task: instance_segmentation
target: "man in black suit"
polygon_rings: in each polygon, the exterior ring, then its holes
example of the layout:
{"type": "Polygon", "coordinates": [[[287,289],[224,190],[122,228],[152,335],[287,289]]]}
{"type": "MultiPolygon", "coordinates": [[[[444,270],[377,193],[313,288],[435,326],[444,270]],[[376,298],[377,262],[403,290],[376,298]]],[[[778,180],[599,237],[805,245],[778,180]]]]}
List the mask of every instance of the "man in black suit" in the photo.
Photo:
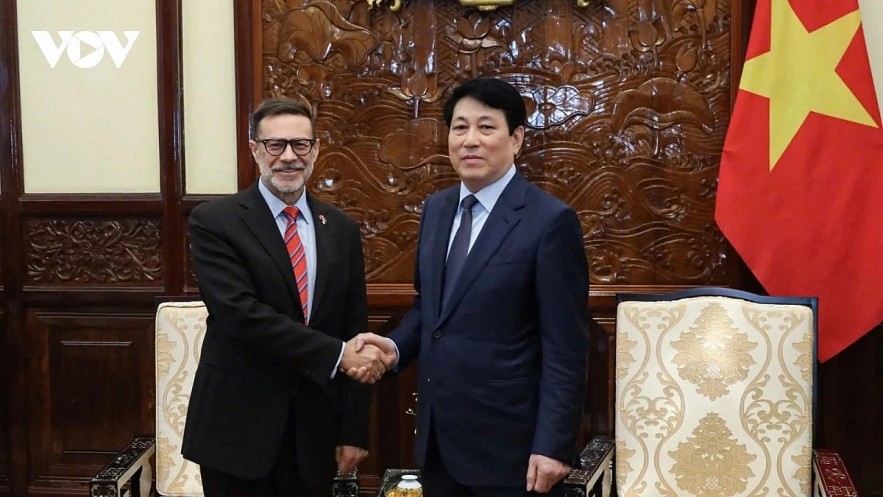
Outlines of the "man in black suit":
{"type": "Polygon", "coordinates": [[[338,209],[305,193],[319,150],[312,109],[293,99],[276,98],[263,101],[252,116],[250,147],[260,171],[260,180],[242,192],[196,206],[190,217],[191,252],[201,294],[209,312],[206,334],[190,400],[182,451],[186,458],[199,464],[206,497],[259,496],[328,496],[335,469],[348,472],[367,456],[370,390],[337,370],[355,367],[378,376],[385,370],[382,353],[377,348],[357,352],[351,338],[368,327],[363,255],[358,224],[338,209]]]}
{"type": "MultiPolygon", "coordinates": [[[[449,157],[462,182],[425,199],[414,272],[416,295],[412,308],[387,338],[365,333],[358,338],[398,356],[398,369],[419,358],[416,454],[427,497],[518,497],[540,493],[563,496],[563,479],[575,454],[585,393],[588,310],[588,270],[579,218],[569,206],[528,182],[513,165],[524,139],[526,112],[522,97],[512,85],[495,78],[476,78],[455,89],[446,103],[443,114],[448,127],[449,157]]],[[[350,369],[346,372],[363,381],[376,381],[372,371],[350,369]]]]}

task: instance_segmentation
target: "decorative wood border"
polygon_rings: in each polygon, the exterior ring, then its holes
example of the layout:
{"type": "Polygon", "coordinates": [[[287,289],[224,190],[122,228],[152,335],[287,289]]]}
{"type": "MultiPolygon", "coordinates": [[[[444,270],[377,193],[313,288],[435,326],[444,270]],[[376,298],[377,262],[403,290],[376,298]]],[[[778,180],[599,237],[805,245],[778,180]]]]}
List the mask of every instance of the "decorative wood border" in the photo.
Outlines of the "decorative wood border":
{"type": "Polygon", "coordinates": [[[21,252],[15,234],[19,231],[19,205],[15,200],[22,190],[21,167],[20,104],[17,14],[17,0],[0,1],[0,165],[0,249],[3,255],[0,261],[0,300],[3,304],[0,314],[0,344],[4,367],[2,371],[10,376],[1,390],[0,407],[7,415],[0,427],[9,436],[4,439],[6,444],[0,447],[5,453],[0,461],[4,463],[0,470],[0,494],[7,488],[11,494],[15,475],[22,475],[27,468],[24,459],[16,457],[26,445],[27,421],[24,404],[20,402],[12,404],[11,399],[24,390],[25,378],[23,374],[14,374],[23,370],[25,362],[21,345],[21,313],[15,304],[20,298],[19,284],[14,268],[21,267],[21,252]]]}

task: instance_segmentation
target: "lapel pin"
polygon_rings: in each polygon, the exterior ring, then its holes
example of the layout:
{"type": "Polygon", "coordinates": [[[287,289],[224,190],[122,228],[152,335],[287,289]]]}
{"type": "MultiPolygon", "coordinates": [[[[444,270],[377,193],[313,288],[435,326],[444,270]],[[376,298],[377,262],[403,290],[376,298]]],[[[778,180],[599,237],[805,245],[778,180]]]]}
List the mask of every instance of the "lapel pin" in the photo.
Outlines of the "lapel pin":
{"type": "Polygon", "coordinates": [[[319,217],[320,221],[322,225],[326,225],[327,224],[327,220],[325,216],[322,214],[320,214],[319,217]]]}

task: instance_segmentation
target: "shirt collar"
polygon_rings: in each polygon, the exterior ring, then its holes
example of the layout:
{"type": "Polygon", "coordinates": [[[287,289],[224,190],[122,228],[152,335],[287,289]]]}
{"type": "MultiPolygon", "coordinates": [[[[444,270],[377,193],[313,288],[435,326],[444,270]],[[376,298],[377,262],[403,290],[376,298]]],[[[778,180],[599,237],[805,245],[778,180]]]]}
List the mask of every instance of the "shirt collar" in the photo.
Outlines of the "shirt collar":
{"type": "Polygon", "coordinates": [[[468,195],[473,194],[477,199],[484,209],[490,212],[499,198],[503,191],[516,173],[516,169],[513,163],[505,174],[499,179],[475,193],[469,191],[463,183],[460,184],[459,197],[460,203],[468,195]]]}
{"type": "MultiPolygon", "coordinates": [[[[277,197],[264,185],[263,181],[258,180],[258,187],[261,194],[275,218],[279,216],[287,205],[282,200],[277,197]]],[[[312,217],[306,195],[304,192],[299,198],[294,205],[299,209],[304,220],[307,224],[311,224],[312,217]]]]}

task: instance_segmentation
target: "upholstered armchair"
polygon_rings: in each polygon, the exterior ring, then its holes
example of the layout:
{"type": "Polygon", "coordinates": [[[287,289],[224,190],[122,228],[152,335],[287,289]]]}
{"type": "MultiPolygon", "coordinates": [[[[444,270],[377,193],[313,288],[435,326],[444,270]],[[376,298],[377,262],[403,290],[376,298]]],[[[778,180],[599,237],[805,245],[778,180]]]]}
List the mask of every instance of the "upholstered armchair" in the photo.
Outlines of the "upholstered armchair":
{"type": "Polygon", "coordinates": [[[142,496],[150,495],[152,475],[151,459],[155,459],[156,469],[156,494],[166,496],[202,496],[202,489],[198,466],[184,459],[180,451],[190,393],[206,328],[207,311],[202,301],[176,301],[161,303],[157,308],[155,326],[156,410],[156,438],[137,438],[90,481],[90,495],[94,497],[102,496],[113,497],[126,495],[126,491],[131,490],[142,496]]]}
{"type": "Polygon", "coordinates": [[[620,295],[617,300],[615,368],[615,439],[594,438],[580,457],[581,467],[574,469],[567,479],[573,495],[668,496],[688,497],[857,495],[840,458],[834,453],[814,448],[817,299],[813,298],[787,298],[765,297],[729,289],[698,288],[666,295],[620,295]]]}
{"type": "MultiPolygon", "coordinates": [[[[157,308],[155,324],[155,344],[156,430],[155,437],[136,438],[90,481],[90,496],[95,497],[120,497],[133,494],[143,496],[151,495],[153,472],[151,462],[155,461],[156,472],[155,495],[193,497],[203,495],[198,465],[184,459],[180,452],[190,394],[206,328],[207,309],[200,300],[162,302],[157,308]]],[[[334,497],[355,497],[359,490],[356,475],[338,476],[334,486],[334,497]]]]}

